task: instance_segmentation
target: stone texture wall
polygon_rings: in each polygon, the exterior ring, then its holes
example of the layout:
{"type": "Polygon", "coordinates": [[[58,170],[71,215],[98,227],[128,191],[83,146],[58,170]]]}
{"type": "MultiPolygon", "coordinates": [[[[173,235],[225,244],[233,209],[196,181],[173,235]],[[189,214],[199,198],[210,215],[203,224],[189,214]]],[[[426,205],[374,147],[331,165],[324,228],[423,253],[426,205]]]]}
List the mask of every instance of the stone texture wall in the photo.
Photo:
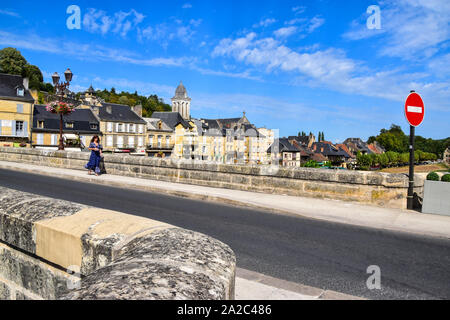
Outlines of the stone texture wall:
{"type": "MultiPolygon", "coordinates": [[[[406,208],[406,200],[408,184],[408,175],[374,172],[317,169],[309,168],[290,168],[266,166],[249,166],[220,164],[201,161],[159,159],[118,155],[105,155],[105,163],[108,173],[150,179],[242,190],[322,198],[337,199],[395,208],[406,208]]],[[[89,158],[89,153],[52,151],[20,148],[0,148],[0,160],[74,169],[83,169],[89,158]]],[[[423,178],[416,177],[416,192],[421,196],[423,192],[423,178]]]]}
{"type": "Polygon", "coordinates": [[[234,253],[229,247],[219,241],[201,234],[179,228],[157,221],[116,212],[89,207],[70,202],[43,197],[6,188],[0,187],[0,299],[233,299],[236,262],[234,253]]]}

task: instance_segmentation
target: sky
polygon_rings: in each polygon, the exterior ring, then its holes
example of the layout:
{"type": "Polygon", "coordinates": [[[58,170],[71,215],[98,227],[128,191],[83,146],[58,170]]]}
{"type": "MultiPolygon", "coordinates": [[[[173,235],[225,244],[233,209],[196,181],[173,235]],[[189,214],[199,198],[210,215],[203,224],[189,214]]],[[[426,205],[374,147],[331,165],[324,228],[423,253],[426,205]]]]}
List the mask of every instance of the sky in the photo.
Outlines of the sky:
{"type": "Polygon", "coordinates": [[[156,94],[169,103],[181,79],[192,99],[191,115],[196,118],[240,117],[245,112],[248,119],[258,127],[279,129],[281,136],[295,135],[301,131],[317,133],[324,130],[326,140],[341,142],[350,137],[368,138],[394,123],[400,125],[407,134],[410,129],[404,116],[404,102],[410,91],[415,90],[423,97],[426,110],[424,123],[416,129],[416,134],[437,139],[450,136],[450,1],[446,0],[355,0],[275,1],[255,0],[119,1],[48,1],[2,0],[0,10],[0,48],[11,46],[17,48],[31,64],[38,65],[49,83],[53,72],[63,73],[69,66],[75,75],[70,88],[76,92],[86,90],[91,84],[97,89],[112,88],[147,95],[156,94]],[[66,13],[71,4],[80,7],[80,29],[68,29],[67,22],[74,12],[66,13]],[[379,7],[379,21],[375,12],[367,9],[374,5],[379,7]]]}

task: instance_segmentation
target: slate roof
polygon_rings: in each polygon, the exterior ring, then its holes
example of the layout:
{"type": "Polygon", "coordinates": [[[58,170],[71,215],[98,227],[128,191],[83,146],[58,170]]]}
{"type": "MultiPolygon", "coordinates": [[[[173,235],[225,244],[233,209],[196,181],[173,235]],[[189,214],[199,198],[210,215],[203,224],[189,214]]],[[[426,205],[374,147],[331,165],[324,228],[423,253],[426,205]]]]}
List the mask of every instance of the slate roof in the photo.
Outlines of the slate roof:
{"type": "MultiPolygon", "coordinates": [[[[64,127],[64,132],[70,132],[84,134],[101,134],[100,129],[100,125],[98,120],[90,109],[75,109],[71,114],[64,116],[64,122],[74,122],[74,128],[68,128],[64,127]],[[91,129],[90,124],[96,124],[98,129],[91,129]]],[[[60,118],[58,114],[54,114],[47,111],[45,105],[35,105],[33,115],[33,132],[59,132],[60,124],[60,118]],[[44,121],[44,128],[38,128],[38,121],[44,121]]]]}
{"type": "Polygon", "coordinates": [[[34,103],[34,99],[30,93],[30,91],[25,89],[23,85],[23,78],[18,75],[14,75],[4,74],[0,73],[0,99],[13,100],[34,103]],[[17,90],[19,88],[24,89],[24,96],[17,96],[17,90]]]}
{"type": "Polygon", "coordinates": [[[278,138],[280,139],[276,139],[272,145],[271,145],[267,151],[269,153],[273,152],[272,151],[272,147],[277,144],[279,144],[279,152],[300,152],[300,150],[298,149],[289,142],[288,138],[278,138]]]}
{"type": "Polygon", "coordinates": [[[179,112],[153,112],[152,117],[160,119],[164,122],[173,130],[174,130],[177,125],[181,123],[182,124],[184,128],[191,128],[191,125],[185,120],[183,118],[179,112]]]}
{"type": "Polygon", "coordinates": [[[102,103],[102,105],[99,109],[99,115],[100,120],[104,121],[123,122],[130,123],[147,124],[147,122],[136,114],[131,108],[130,106],[126,105],[115,104],[109,103],[102,103]],[[107,112],[107,107],[111,109],[111,113],[107,112]]]}
{"type": "Polygon", "coordinates": [[[153,131],[158,131],[171,132],[173,131],[165,122],[158,118],[143,118],[147,123],[147,129],[153,131]],[[162,127],[160,130],[158,124],[161,120],[162,126],[162,127]]]}

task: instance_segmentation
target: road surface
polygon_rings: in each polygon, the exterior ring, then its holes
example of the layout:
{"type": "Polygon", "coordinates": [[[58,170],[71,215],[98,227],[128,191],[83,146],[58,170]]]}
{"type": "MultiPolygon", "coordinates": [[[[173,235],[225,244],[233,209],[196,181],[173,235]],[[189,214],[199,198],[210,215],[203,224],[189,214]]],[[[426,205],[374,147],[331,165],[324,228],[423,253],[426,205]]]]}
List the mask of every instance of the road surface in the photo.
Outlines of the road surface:
{"type": "Polygon", "coordinates": [[[236,253],[238,267],[254,271],[278,278],[306,285],[372,299],[450,299],[450,240],[384,231],[262,211],[135,190],[104,186],[0,169],[0,185],[14,189],[150,218],[203,233],[218,239],[229,245],[236,253]],[[381,271],[381,290],[368,290],[366,283],[368,277],[367,268],[372,265],[379,266],[381,271]]]}

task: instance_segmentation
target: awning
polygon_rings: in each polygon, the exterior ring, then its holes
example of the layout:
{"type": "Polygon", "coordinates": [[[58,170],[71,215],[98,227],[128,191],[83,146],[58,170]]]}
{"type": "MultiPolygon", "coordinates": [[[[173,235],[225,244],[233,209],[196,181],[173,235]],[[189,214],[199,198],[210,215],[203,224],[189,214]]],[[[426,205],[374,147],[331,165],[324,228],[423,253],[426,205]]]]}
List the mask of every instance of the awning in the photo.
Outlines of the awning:
{"type": "Polygon", "coordinates": [[[63,137],[68,140],[78,140],[78,136],[74,134],[64,134],[63,137]]]}

